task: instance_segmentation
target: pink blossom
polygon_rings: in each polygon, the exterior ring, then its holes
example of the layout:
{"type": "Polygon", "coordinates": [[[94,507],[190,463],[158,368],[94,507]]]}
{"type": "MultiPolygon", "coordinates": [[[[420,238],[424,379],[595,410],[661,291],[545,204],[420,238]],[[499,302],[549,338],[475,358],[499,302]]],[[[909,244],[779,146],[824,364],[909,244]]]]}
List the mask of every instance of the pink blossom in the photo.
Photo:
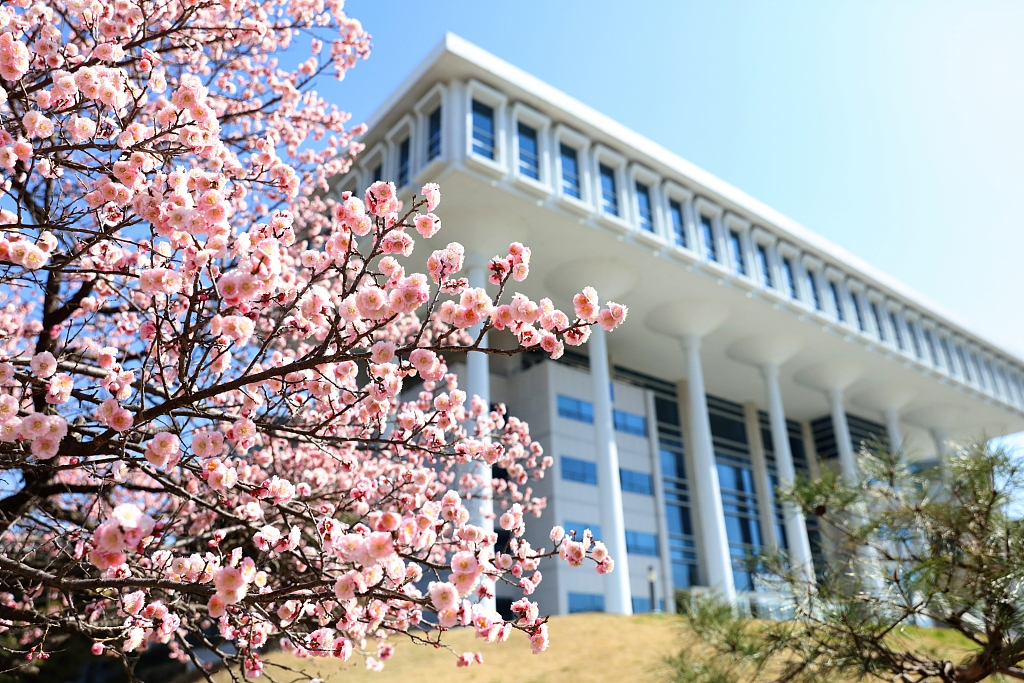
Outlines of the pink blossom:
{"type": "Polygon", "coordinates": [[[440,189],[438,184],[434,183],[426,183],[421,190],[421,194],[426,201],[426,207],[428,212],[433,212],[440,203],[440,189]]]}

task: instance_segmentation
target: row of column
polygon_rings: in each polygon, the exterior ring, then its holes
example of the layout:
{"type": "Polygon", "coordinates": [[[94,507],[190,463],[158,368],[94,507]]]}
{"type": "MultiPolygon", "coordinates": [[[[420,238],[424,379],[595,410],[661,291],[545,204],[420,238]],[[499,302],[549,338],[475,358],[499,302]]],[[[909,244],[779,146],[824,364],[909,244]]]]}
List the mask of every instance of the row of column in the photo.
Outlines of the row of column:
{"type": "MultiPolygon", "coordinates": [[[[691,333],[681,339],[686,361],[692,476],[696,505],[696,520],[708,585],[730,603],[736,601],[736,592],[700,355],[701,337],[691,333]]],[[[605,608],[610,613],[630,614],[632,610],[629,568],[611,393],[611,383],[606,334],[600,326],[593,326],[589,345],[589,361],[592,384],[600,517],[603,539],[617,567],[605,580],[605,608]]],[[[779,365],[774,363],[762,363],[760,369],[765,385],[765,396],[779,483],[785,487],[795,482],[795,471],[779,381],[779,365]]],[[[792,566],[810,581],[814,578],[813,560],[804,517],[801,510],[786,502],[782,511],[792,566]]],[[[859,480],[842,389],[832,389],[827,393],[842,475],[851,484],[859,480]]],[[[468,353],[466,391],[471,396],[476,394],[489,403],[489,364],[487,354],[468,353]]],[[[473,509],[472,522],[492,532],[494,515],[489,486],[485,486],[481,496],[481,504],[473,509]]],[[[890,409],[884,413],[889,442],[900,448],[903,440],[897,412],[890,409]]],[[[487,278],[486,261],[472,260],[468,265],[470,286],[483,287],[487,278]]],[[[479,461],[474,464],[473,474],[485,482],[491,481],[490,467],[479,461]]],[[[760,467],[759,483],[762,497],[772,487],[766,468],[760,467]]],[[[940,451],[944,452],[944,433],[935,432],[940,451]]],[[[764,524],[774,525],[773,514],[764,520],[764,524]]],[[[471,332],[475,338],[480,329],[474,328],[471,332]]],[[[669,554],[667,546],[661,553],[669,554]]]]}

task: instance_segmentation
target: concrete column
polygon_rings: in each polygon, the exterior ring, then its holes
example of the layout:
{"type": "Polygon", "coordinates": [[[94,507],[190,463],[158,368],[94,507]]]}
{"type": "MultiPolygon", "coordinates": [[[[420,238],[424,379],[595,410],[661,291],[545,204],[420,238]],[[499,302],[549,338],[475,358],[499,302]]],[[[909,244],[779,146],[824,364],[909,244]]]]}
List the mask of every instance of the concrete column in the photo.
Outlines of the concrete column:
{"type": "MultiPolygon", "coordinates": [[[[795,472],[783,404],[778,379],[778,365],[767,364],[760,366],[765,382],[769,419],[777,470],[780,485],[784,487],[791,486],[795,480],[795,472]]],[[[785,503],[783,508],[789,555],[793,566],[797,571],[801,571],[808,582],[814,581],[813,558],[807,534],[806,523],[801,510],[790,503],[785,503]]]]}
{"type": "MultiPolygon", "coordinates": [[[[488,534],[494,531],[494,513],[492,491],[492,468],[486,462],[478,460],[469,464],[466,469],[482,484],[474,493],[477,497],[469,507],[470,513],[470,523],[480,527],[488,534]]],[[[479,396],[490,407],[489,357],[486,353],[470,352],[466,355],[466,380],[464,388],[470,400],[474,395],[479,396]]],[[[487,282],[486,257],[474,255],[469,258],[468,278],[471,287],[485,287],[487,282]]],[[[473,326],[469,331],[471,338],[475,340],[481,331],[481,326],[473,326]]],[[[496,607],[492,598],[484,602],[492,608],[496,607]]],[[[481,342],[481,347],[487,347],[486,334],[481,342]]]]}
{"type": "Polygon", "coordinates": [[[897,410],[893,409],[888,409],[883,412],[883,416],[885,421],[887,434],[890,444],[890,448],[894,453],[900,450],[903,446],[903,436],[899,421],[899,414],[897,410]]]}
{"type": "Polygon", "coordinates": [[[936,444],[938,456],[942,459],[950,453],[950,449],[947,443],[947,434],[945,429],[936,427],[930,430],[931,435],[936,444]]]}
{"type": "Polygon", "coordinates": [[[700,336],[688,333],[683,339],[687,365],[688,393],[692,435],[695,492],[700,515],[700,537],[708,576],[706,577],[708,585],[719,593],[721,597],[732,604],[737,600],[724,517],[720,487],[716,466],[700,356],[700,336]]]}
{"type": "Polygon", "coordinates": [[[782,546],[776,523],[774,488],[768,468],[764,444],[762,440],[759,413],[756,403],[748,402],[743,405],[748,445],[750,453],[752,468],[756,484],[756,496],[759,515],[761,522],[760,527],[763,545],[768,548],[778,549],[782,546]]]}
{"type": "Polygon", "coordinates": [[[605,608],[608,613],[632,614],[629,568],[626,546],[618,454],[616,445],[610,389],[610,377],[606,333],[600,326],[594,325],[588,346],[590,369],[593,391],[595,439],[597,460],[600,515],[602,539],[615,563],[614,571],[605,577],[605,608]]]}
{"type": "MultiPolygon", "coordinates": [[[[648,434],[654,497],[655,515],[658,530],[660,586],[665,611],[670,613],[674,611],[674,590],[669,536],[666,516],[663,474],[661,467],[657,418],[654,391],[645,391],[646,411],[648,418],[648,434]]],[[[656,610],[658,606],[652,606],[656,610]]]]}
{"type": "Polygon", "coordinates": [[[841,467],[841,471],[847,485],[854,486],[858,484],[860,480],[852,445],[852,439],[846,417],[844,401],[844,393],[842,389],[832,389],[828,392],[833,428],[841,467]]]}

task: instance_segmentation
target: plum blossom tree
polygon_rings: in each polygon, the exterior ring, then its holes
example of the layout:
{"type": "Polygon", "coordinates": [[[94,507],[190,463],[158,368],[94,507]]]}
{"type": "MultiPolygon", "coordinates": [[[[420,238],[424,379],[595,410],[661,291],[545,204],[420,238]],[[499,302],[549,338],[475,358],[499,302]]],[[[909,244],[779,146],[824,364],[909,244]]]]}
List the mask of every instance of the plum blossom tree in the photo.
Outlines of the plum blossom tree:
{"type": "MultiPolygon", "coordinates": [[[[362,196],[332,194],[329,179],[349,168],[364,129],[313,90],[319,76],[343,74],[369,53],[369,36],[338,0],[6,0],[0,7],[0,604],[4,668],[45,659],[68,638],[89,639],[94,655],[118,658],[133,681],[136,657],[152,643],[166,643],[173,657],[209,668],[200,648],[241,674],[257,678],[268,665],[259,650],[272,641],[299,657],[362,657],[376,668],[394,652],[394,634],[437,644],[451,626],[468,626],[489,643],[524,632],[536,653],[548,647],[547,625],[529,596],[540,581],[539,562],[549,556],[611,572],[614,563],[600,543],[552,529],[550,549],[534,548],[524,540],[524,518],[544,506],[528,485],[550,462],[522,422],[462,391],[446,366],[445,353],[517,353],[537,346],[556,358],[566,345],[585,344],[593,323],[611,331],[628,313],[588,288],[575,297],[572,316],[511,290],[529,274],[530,249],[516,243],[489,262],[493,297],[462,279],[463,248],[454,242],[429,254],[424,272],[407,272],[416,243],[438,234],[440,190],[433,184],[401,202],[392,183],[375,182],[362,196]],[[511,542],[496,549],[496,535],[468,522],[481,489],[494,495],[511,542]],[[522,592],[508,621],[488,607],[498,581],[522,592]],[[475,459],[504,468],[509,479],[479,481],[466,474],[475,459]],[[484,332],[506,329],[517,342],[511,351],[480,348],[484,332]]],[[[483,658],[470,652],[456,659],[463,666],[483,658]]]]}

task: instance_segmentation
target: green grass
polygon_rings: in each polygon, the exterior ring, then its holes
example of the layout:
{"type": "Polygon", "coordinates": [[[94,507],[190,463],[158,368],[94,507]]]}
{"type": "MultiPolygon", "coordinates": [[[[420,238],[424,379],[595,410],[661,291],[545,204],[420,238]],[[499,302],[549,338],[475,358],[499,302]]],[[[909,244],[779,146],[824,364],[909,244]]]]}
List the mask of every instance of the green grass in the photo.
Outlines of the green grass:
{"type": "MultiPolygon", "coordinates": [[[[667,656],[677,653],[687,639],[687,627],[679,616],[646,614],[629,617],[592,613],[550,618],[551,647],[544,653],[532,656],[527,638],[515,631],[504,644],[489,644],[477,638],[471,629],[454,629],[442,638],[451,650],[421,646],[395,636],[389,641],[396,645],[396,653],[381,673],[365,671],[362,658],[354,656],[347,664],[330,659],[300,660],[280,652],[269,654],[268,660],[318,676],[326,683],[374,681],[378,683],[428,683],[434,681],[488,683],[556,683],[571,680],[575,683],[634,683],[667,681],[669,677],[664,661],[667,656]],[[455,667],[456,654],[482,651],[484,664],[462,669],[455,667]]],[[[923,651],[942,651],[947,658],[957,659],[968,650],[969,642],[951,631],[910,627],[899,634],[923,651]]],[[[293,680],[291,676],[268,665],[267,672],[279,680],[293,680]]]]}

